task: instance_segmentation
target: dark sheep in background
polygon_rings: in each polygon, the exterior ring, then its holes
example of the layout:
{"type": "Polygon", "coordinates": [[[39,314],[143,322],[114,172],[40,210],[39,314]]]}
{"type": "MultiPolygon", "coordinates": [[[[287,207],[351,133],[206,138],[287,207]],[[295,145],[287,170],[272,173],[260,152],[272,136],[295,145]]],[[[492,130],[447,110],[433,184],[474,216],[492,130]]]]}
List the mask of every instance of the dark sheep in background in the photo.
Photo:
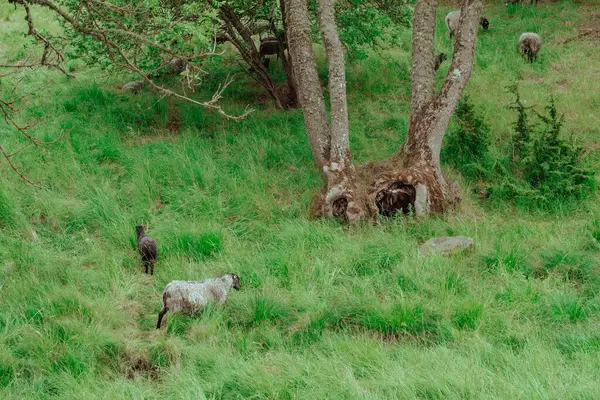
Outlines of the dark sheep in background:
{"type": "Polygon", "coordinates": [[[139,225],[136,227],[138,246],[138,251],[142,259],[145,269],[145,273],[148,273],[148,269],[150,269],[150,274],[153,275],[153,270],[157,257],[157,246],[155,241],[145,234],[143,226],[139,225]]]}
{"type": "Polygon", "coordinates": [[[447,55],[444,53],[439,53],[435,58],[434,72],[435,71],[437,71],[443,62],[447,59],[447,55]]]}
{"type": "Polygon", "coordinates": [[[275,37],[271,36],[272,37],[268,37],[261,39],[259,51],[261,57],[268,55],[278,55],[280,50],[280,44],[279,40],[275,37]]]}
{"type": "Polygon", "coordinates": [[[265,56],[276,55],[279,57],[279,55],[281,44],[277,37],[268,37],[261,39],[259,51],[261,61],[267,70],[269,68],[270,60],[265,56]]]}
{"type": "Polygon", "coordinates": [[[213,36],[213,40],[218,44],[220,44],[224,43],[228,41],[228,37],[226,34],[220,33],[218,33],[213,36]]]}

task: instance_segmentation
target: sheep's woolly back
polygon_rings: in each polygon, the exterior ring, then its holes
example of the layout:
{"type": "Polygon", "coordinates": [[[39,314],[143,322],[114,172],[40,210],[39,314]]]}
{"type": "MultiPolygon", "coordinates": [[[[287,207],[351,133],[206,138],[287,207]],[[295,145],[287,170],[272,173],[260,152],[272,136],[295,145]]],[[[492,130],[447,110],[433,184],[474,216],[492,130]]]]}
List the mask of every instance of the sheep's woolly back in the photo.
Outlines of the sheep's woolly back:
{"type": "Polygon", "coordinates": [[[453,32],[458,28],[461,12],[462,11],[458,10],[457,11],[453,11],[447,14],[445,18],[445,22],[449,32],[453,32]]]}
{"type": "Polygon", "coordinates": [[[210,302],[224,302],[233,285],[233,280],[230,274],[221,277],[208,279],[201,281],[172,281],[166,287],[163,294],[163,300],[169,311],[176,313],[182,311],[193,313],[199,311],[210,302]]]}
{"type": "Polygon", "coordinates": [[[542,42],[541,38],[538,34],[530,32],[526,32],[521,35],[519,39],[519,47],[521,54],[526,55],[528,49],[534,58],[539,52],[542,46],[542,42]]]}

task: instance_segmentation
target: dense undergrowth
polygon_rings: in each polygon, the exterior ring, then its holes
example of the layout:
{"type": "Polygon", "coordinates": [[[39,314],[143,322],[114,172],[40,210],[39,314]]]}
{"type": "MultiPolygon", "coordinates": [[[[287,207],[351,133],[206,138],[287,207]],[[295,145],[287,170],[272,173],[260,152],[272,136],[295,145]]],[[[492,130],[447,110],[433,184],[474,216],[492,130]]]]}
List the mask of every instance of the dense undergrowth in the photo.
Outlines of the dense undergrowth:
{"type": "MultiPolygon", "coordinates": [[[[505,87],[518,82],[522,99],[542,113],[552,95],[557,110],[565,115],[559,137],[590,149],[599,136],[597,109],[600,80],[594,79],[600,60],[595,40],[575,40],[561,46],[557,40],[575,35],[577,26],[600,12],[588,3],[558,2],[507,10],[499,5],[486,8],[491,30],[480,34],[474,72],[467,90],[469,97],[452,124],[448,143],[448,173],[463,187],[464,201],[459,210],[422,220],[400,217],[382,223],[351,226],[308,218],[310,202],[322,183],[313,165],[300,111],[277,112],[258,88],[239,74],[224,101],[229,110],[240,110],[252,102],[258,111],[236,123],[204,110],[146,92],[134,97],[115,88],[129,79],[71,63],[77,78],[70,82],[51,72],[37,72],[23,81],[23,90],[53,79],[45,95],[33,98],[20,119],[37,122],[36,134],[47,140],[66,134],[55,146],[22,152],[17,159],[29,176],[46,184],[45,190],[25,186],[4,162],[0,164],[0,398],[8,398],[392,398],[598,398],[600,337],[597,325],[600,317],[600,211],[594,191],[553,203],[506,201],[510,196],[479,196],[482,188],[505,182],[512,170],[499,177],[491,172],[510,167],[515,129],[514,97],[505,87]],[[241,274],[242,290],[232,294],[225,308],[210,307],[196,317],[167,315],[167,329],[155,330],[161,290],[172,279],[199,279],[232,271],[241,274]],[[475,248],[448,258],[417,256],[417,246],[431,237],[457,234],[474,237],[475,248]],[[160,258],[153,277],[143,274],[135,249],[135,224],[144,223],[158,243],[160,258]],[[522,31],[538,31],[546,41],[538,62],[526,65],[516,52],[516,40],[522,31]],[[452,139],[464,114],[475,114],[477,146],[468,153],[452,139]]],[[[384,59],[375,56],[349,64],[348,81],[352,148],[358,163],[390,155],[404,139],[409,109],[409,32],[400,35],[401,48],[384,59]]],[[[0,57],[19,57],[23,15],[4,4],[0,8],[0,57]]],[[[214,60],[201,96],[208,96],[237,65],[214,60]]],[[[442,23],[447,7],[440,12],[436,47],[449,53],[451,46],[442,23]]],[[[1,143],[16,149],[22,141],[0,124],[1,143]]],[[[521,186],[543,161],[517,166],[521,186]]],[[[581,166],[596,172],[599,156],[590,150],[581,166]]],[[[541,121],[530,145],[536,149],[546,125],[541,121]]],[[[439,79],[447,73],[447,63],[438,71],[439,79]]]]}

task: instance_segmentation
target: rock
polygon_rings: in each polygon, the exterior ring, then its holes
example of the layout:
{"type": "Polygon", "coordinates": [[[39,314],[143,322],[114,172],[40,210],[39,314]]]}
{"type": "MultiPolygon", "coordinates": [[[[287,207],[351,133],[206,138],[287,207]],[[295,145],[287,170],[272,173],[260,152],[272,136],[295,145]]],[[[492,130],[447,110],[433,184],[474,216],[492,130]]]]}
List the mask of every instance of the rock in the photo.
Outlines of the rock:
{"type": "Polygon", "coordinates": [[[443,255],[447,255],[465,250],[465,249],[472,248],[474,243],[472,238],[464,236],[453,236],[449,237],[439,237],[430,239],[419,247],[419,253],[424,256],[433,253],[437,253],[443,255]]]}
{"type": "Polygon", "coordinates": [[[122,86],[121,90],[126,91],[131,91],[135,94],[139,93],[143,87],[144,87],[146,82],[144,81],[131,81],[133,82],[129,82],[122,86]]]}

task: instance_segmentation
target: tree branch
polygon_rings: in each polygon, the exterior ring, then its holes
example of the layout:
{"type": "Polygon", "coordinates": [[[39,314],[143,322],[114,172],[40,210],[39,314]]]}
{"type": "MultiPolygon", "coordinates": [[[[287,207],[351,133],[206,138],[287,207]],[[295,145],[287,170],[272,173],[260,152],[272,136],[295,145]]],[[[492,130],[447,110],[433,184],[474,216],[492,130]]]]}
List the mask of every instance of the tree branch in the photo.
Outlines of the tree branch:
{"type": "Polygon", "coordinates": [[[347,100],[344,55],[339,37],[335,20],[334,7],[334,0],[318,0],[318,20],[327,56],[329,75],[329,89],[331,108],[331,148],[330,161],[334,160],[339,163],[345,164],[347,161],[350,165],[349,130],[347,100]]]}
{"type": "Polygon", "coordinates": [[[285,8],[289,33],[288,38],[289,51],[294,62],[292,66],[297,85],[300,104],[303,110],[304,121],[315,160],[321,170],[330,157],[330,132],[327,114],[316,66],[312,51],[312,43],[310,35],[307,0],[286,0],[285,8]]]}
{"type": "Polygon", "coordinates": [[[414,10],[412,37],[411,83],[412,98],[411,107],[411,123],[418,117],[424,106],[432,100],[434,95],[434,42],[436,19],[437,0],[418,0],[414,10]]]}

